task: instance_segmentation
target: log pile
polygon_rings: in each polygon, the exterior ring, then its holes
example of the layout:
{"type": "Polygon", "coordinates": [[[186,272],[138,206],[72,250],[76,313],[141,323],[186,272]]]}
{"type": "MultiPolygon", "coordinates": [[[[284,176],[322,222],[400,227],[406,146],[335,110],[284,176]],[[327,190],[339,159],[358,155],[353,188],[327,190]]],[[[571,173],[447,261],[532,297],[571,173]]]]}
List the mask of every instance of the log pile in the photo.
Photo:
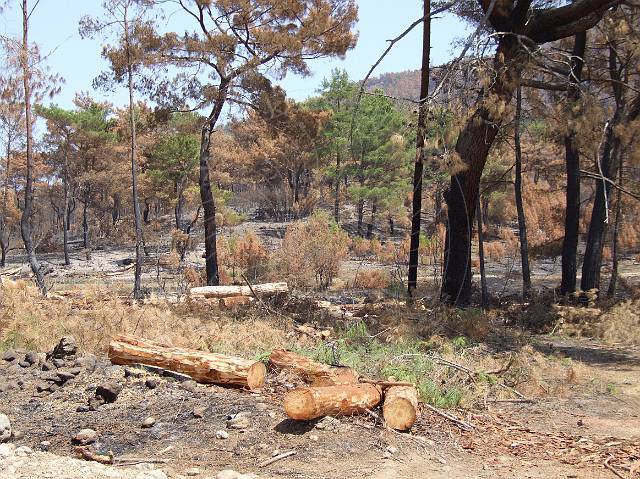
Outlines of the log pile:
{"type": "Polygon", "coordinates": [[[311,386],[296,389],[286,394],[284,402],[284,409],[289,418],[296,420],[310,420],[329,415],[350,415],[363,413],[376,407],[384,400],[383,413],[386,426],[398,430],[407,430],[412,427],[418,417],[418,396],[416,388],[411,384],[381,381],[361,380],[356,372],[349,368],[335,367],[316,362],[292,352],[283,350],[274,350],[270,357],[270,364],[278,369],[289,369],[299,374],[311,386]]]}
{"type": "Polygon", "coordinates": [[[108,352],[109,358],[113,364],[122,365],[141,364],[158,367],[187,375],[200,383],[237,386],[255,389],[263,387],[265,381],[266,371],[265,365],[261,362],[212,353],[166,346],[157,342],[120,334],[111,341],[108,352]]]}

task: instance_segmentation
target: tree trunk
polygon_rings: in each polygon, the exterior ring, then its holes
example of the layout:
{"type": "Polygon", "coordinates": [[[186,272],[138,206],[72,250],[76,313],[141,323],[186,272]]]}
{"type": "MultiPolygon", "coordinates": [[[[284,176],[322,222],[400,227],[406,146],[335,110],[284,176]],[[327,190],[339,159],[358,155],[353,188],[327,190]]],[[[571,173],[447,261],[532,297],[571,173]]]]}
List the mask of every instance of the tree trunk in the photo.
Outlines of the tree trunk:
{"type": "Polygon", "coordinates": [[[63,184],[64,206],[62,213],[63,225],[63,239],[64,261],[65,267],[70,265],[68,242],[68,214],[67,214],[69,206],[68,177],[68,142],[67,144],[65,154],[63,170],[63,184]]]}
{"type": "Polygon", "coordinates": [[[108,354],[111,363],[119,365],[144,364],[185,374],[202,383],[238,386],[254,389],[263,387],[266,374],[266,368],[262,362],[238,358],[212,353],[166,346],[156,342],[129,336],[119,335],[110,342],[108,354]]]}
{"type": "Polygon", "coordinates": [[[145,204],[145,208],[143,214],[143,220],[145,224],[149,224],[150,222],[151,204],[147,198],[144,199],[145,204]]]}
{"type": "Polygon", "coordinates": [[[607,295],[608,297],[613,298],[616,292],[619,269],[619,233],[622,226],[622,203],[623,199],[622,195],[623,179],[623,155],[619,153],[618,176],[618,184],[619,188],[617,191],[616,208],[612,244],[612,270],[607,295]]]}
{"type": "Polygon", "coordinates": [[[84,199],[83,206],[83,248],[88,251],[90,248],[89,225],[88,218],[88,212],[89,196],[90,195],[86,194],[84,199]]]}
{"type": "Polygon", "coordinates": [[[357,207],[357,232],[358,236],[363,236],[362,232],[362,228],[364,220],[364,200],[358,200],[357,207]]]}
{"type": "Polygon", "coordinates": [[[121,201],[119,193],[117,193],[113,195],[112,215],[112,225],[115,226],[120,218],[120,215],[121,201]]]}
{"type": "Polygon", "coordinates": [[[289,290],[287,283],[266,283],[252,285],[251,288],[248,286],[208,286],[191,288],[190,293],[193,297],[201,296],[205,298],[219,298],[239,296],[253,296],[254,292],[257,295],[271,296],[281,294],[287,294],[289,290]]]}
{"type": "Polygon", "coordinates": [[[520,247],[523,288],[523,298],[529,298],[531,289],[531,279],[529,259],[527,231],[525,214],[522,195],[522,157],[520,131],[521,125],[522,99],[521,88],[522,86],[518,85],[516,96],[515,131],[515,180],[514,184],[518,223],[518,228],[520,247]]]}
{"type": "Polygon", "coordinates": [[[382,401],[382,391],[378,386],[371,384],[359,384],[357,385],[348,385],[312,388],[300,388],[287,393],[284,400],[284,408],[288,417],[295,420],[310,420],[329,415],[337,415],[348,416],[365,412],[376,407],[382,401]]]}
{"type": "Polygon", "coordinates": [[[336,153],[336,176],[335,180],[334,201],[334,219],[337,225],[339,223],[340,198],[340,185],[341,177],[340,173],[341,161],[341,157],[340,152],[338,146],[336,153]]]}
{"type": "Polygon", "coordinates": [[[395,386],[386,390],[383,408],[383,415],[386,425],[391,428],[396,430],[405,431],[410,429],[416,421],[418,414],[418,396],[416,388],[412,386],[395,386]]]}
{"type": "Polygon", "coordinates": [[[481,282],[481,304],[484,308],[488,305],[488,288],[487,284],[485,264],[484,245],[482,217],[482,212],[479,194],[476,201],[477,215],[477,222],[478,244],[481,282]]]}
{"type": "Polygon", "coordinates": [[[420,102],[417,128],[415,162],[414,167],[412,208],[408,278],[408,295],[410,299],[414,296],[417,285],[422,207],[422,203],[424,168],[424,151],[426,128],[426,117],[427,99],[429,90],[430,72],[430,0],[423,0],[423,34],[421,75],[420,102]]]}
{"type": "Polygon", "coordinates": [[[375,223],[377,211],[377,201],[373,200],[371,208],[371,211],[370,220],[367,226],[367,239],[372,239],[373,235],[373,230],[375,223]]]}
{"type": "Polygon", "coordinates": [[[21,59],[23,74],[24,102],[25,112],[26,134],[26,167],[25,202],[21,218],[21,232],[28,260],[37,285],[42,295],[46,295],[47,290],[41,270],[38,262],[36,256],[32,238],[31,219],[34,198],[33,189],[33,127],[31,97],[31,76],[29,60],[30,53],[28,40],[29,20],[30,14],[27,0],[22,0],[22,8],[23,30],[21,59]]]}
{"type": "Polygon", "coordinates": [[[448,208],[448,222],[445,246],[445,263],[441,297],[443,301],[459,306],[468,306],[471,299],[471,232],[480,180],[488,154],[502,122],[505,109],[499,107],[510,102],[519,76],[526,60],[526,53],[522,52],[517,38],[506,34],[500,38],[494,61],[495,79],[481,100],[476,110],[466,123],[458,138],[456,151],[464,165],[464,170],[452,175],[449,188],[444,195],[448,208]]]}
{"type": "Polygon", "coordinates": [[[8,132],[7,144],[6,149],[7,158],[5,166],[5,171],[3,188],[2,209],[0,219],[0,267],[4,267],[6,263],[6,258],[9,246],[10,236],[7,230],[6,218],[7,216],[7,208],[9,184],[10,166],[10,160],[12,152],[12,136],[10,132],[8,132]]]}
{"type": "Polygon", "coordinates": [[[176,184],[176,192],[177,198],[174,213],[175,211],[175,223],[176,227],[179,231],[183,231],[186,229],[183,225],[183,221],[184,197],[184,187],[180,184],[176,184]]]}
{"type": "Polygon", "coordinates": [[[485,228],[487,228],[490,226],[489,211],[490,197],[487,193],[487,195],[483,195],[481,198],[482,210],[482,221],[485,228]]]}
{"type": "MultiPolygon", "coordinates": [[[[571,120],[568,134],[564,137],[565,149],[565,160],[567,176],[565,222],[565,228],[562,251],[562,277],[560,291],[562,295],[574,293],[576,289],[577,261],[577,251],[579,239],[580,204],[580,157],[576,137],[577,133],[573,128],[571,120]]],[[[586,31],[575,36],[571,61],[570,82],[568,93],[570,111],[573,121],[578,114],[574,109],[581,96],[580,87],[586,44],[586,31]]]]}
{"type": "Polygon", "coordinates": [[[333,386],[357,383],[359,378],[356,372],[349,368],[345,367],[334,367],[313,361],[308,358],[286,350],[274,350],[270,355],[269,360],[272,365],[279,369],[291,369],[297,373],[306,381],[317,387],[326,386],[333,386]]]}

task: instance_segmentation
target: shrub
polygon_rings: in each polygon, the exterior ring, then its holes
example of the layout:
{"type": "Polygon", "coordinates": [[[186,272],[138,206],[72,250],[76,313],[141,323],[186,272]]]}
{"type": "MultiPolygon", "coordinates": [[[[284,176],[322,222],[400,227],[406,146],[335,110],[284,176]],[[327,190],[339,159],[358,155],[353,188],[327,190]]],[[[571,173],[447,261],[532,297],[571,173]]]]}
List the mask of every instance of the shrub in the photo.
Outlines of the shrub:
{"type": "Polygon", "coordinates": [[[342,261],[347,258],[350,239],[347,234],[324,212],[316,212],[308,220],[296,222],[287,228],[282,245],[275,258],[275,273],[286,278],[290,285],[297,286],[310,286],[314,284],[323,289],[327,288],[338,273],[342,261]]]}
{"type": "Polygon", "coordinates": [[[248,279],[254,281],[260,279],[266,272],[269,256],[262,242],[256,234],[252,232],[247,232],[244,237],[233,243],[232,250],[233,261],[236,266],[243,269],[248,279]]]}
{"type": "Polygon", "coordinates": [[[379,269],[365,269],[357,273],[354,282],[354,288],[371,289],[386,289],[390,284],[390,278],[388,273],[379,269]]]}

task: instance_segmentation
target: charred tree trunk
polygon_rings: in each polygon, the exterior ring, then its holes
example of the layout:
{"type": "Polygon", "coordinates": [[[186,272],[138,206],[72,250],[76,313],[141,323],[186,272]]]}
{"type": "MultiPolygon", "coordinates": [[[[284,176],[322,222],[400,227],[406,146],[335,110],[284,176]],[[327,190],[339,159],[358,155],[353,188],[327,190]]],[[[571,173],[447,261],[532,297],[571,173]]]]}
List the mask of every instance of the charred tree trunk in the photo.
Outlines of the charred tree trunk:
{"type": "Polygon", "coordinates": [[[423,0],[423,33],[420,101],[417,131],[413,183],[412,214],[408,276],[408,297],[413,298],[417,286],[417,275],[418,271],[422,205],[424,169],[424,155],[427,99],[429,90],[430,72],[430,0],[423,0]]]}
{"type": "Polygon", "coordinates": [[[612,244],[612,270],[607,293],[607,296],[611,298],[615,296],[617,285],[619,269],[619,233],[622,226],[622,203],[623,199],[622,195],[623,179],[623,155],[619,154],[618,173],[618,182],[619,188],[617,191],[616,208],[612,244]]]}
{"type": "Polygon", "coordinates": [[[33,126],[31,96],[31,85],[30,56],[28,39],[29,21],[30,14],[27,0],[22,0],[22,20],[23,32],[21,50],[21,62],[23,77],[24,99],[26,131],[26,179],[24,195],[25,201],[20,223],[22,236],[28,260],[37,285],[43,296],[48,292],[45,284],[43,275],[36,257],[32,236],[31,218],[34,198],[33,189],[33,126]]]}
{"type": "Polygon", "coordinates": [[[64,206],[62,211],[63,227],[63,239],[64,261],[65,267],[70,265],[68,242],[68,216],[69,202],[68,179],[68,167],[69,145],[66,141],[63,171],[63,184],[64,206]]]}
{"type": "Polygon", "coordinates": [[[215,125],[218,120],[225,102],[229,84],[224,78],[221,82],[218,96],[213,109],[202,129],[200,154],[199,173],[199,186],[204,215],[205,251],[206,263],[207,285],[214,286],[219,284],[219,274],[217,253],[216,208],[209,173],[209,165],[211,141],[215,125]]]}
{"type": "Polygon", "coordinates": [[[336,154],[336,173],[334,195],[334,219],[337,225],[339,223],[340,201],[340,187],[341,177],[340,173],[341,163],[341,157],[340,152],[338,147],[336,154]]]}
{"type": "Polygon", "coordinates": [[[113,196],[112,215],[112,225],[114,225],[115,226],[120,218],[121,199],[119,193],[117,193],[113,196]]]}
{"type": "Polygon", "coordinates": [[[516,99],[515,128],[515,177],[514,187],[518,221],[518,228],[520,247],[523,288],[523,298],[529,298],[531,290],[531,279],[529,259],[528,243],[526,221],[522,195],[522,156],[520,132],[521,125],[522,101],[521,86],[517,87],[516,99]]]}
{"type": "Polygon", "coordinates": [[[520,72],[526,60],[517,39],[513,36],[505,35],[500,38],[494,62],[496,77],[473,114],[466,123],[458,138],[456,150],[466,169],[451,176],[450,186],[444,195],[448,208],[448,222],[445,246],[445,263],[441,297],[443,301],[459,306],[468,306],[471,299],[471,233],[480,180],[488,154],[503,120],[502,115],[503,108],[499,108],[496,103],[506,105],[511,101],[520,72]]]}
{"type": "Polygon", "coordinates": [[[481,197],[482,211],[482,220],[484,227],[490,227],[489,212],[490,196],[488,195],[484,195],[481,197]]]}
{"type": "Polygon", "coordinates": [[[364,214],[364,200],[359,199],[357,205],[357,232],[358,236],[363,236],[363,232],[364,214]]]}
{"type": "Polygon", "coordinates": [[[175,225],[177,230],[184,231],[186,228],[183,223],[183,219],[184,201],[185,203],[184,194],[184,188],[182,184],[176,184],[176,194],[177,198],[174,212],[175,214],[175,225]]]}
{"type": "MultiPolygon", "coordinates": [[[[560,292],[563,296],[575,292],[576,288],[577,262],[577,251],[579,239],[580,199],[580,157],[576,137],[576,132],[571,124],[568,134],[564,137],[565,149],[565,159],[567,176],[565,222],[565,230],[562,251],[562,276],[560,292]]],[[[579,84],[581,80],[586,44],[586,31],[575,36],[574,44],[571,61],[570,82],[568,93],[569,104],[572,109],[571,114],[574,119],[577,113],[573,111],[581,96],[579,84]]]]}
{"type": "Polygon", "coordinates": [[[3,189],[2,209],[0,217],[0,267],[4,267],[6,263],[6,258],[8,251],[10,240],[10,236],[7,230],[6,217],[7,219],[7,208],[9,184],[10,165],[12,150],[12,136],[10,132],[8,135],[6,150],[7,158],[6,162],[3,189]]]}
{"type": "Polygon", "coordinates": [[[145,204],[145,208],[143,214],[143,220],[145,224],[149,224],[151,220],[150,218],[151,210],[151,204],[147,198],[144,199],[145,204]]]}
{"type": "Polygon", "coordinates": [[[84,198],[83,205],[83,248],[88,251],[90,248],[89,221],[88,223],[88,209],[90,194],[86,193],[84,198]]]}
{"type": "Polygon", "coordinates": [[[370,220],[367,226],[367,239],[372,239],[373,235],[373,230],[375,223],[377,211],[377,203],[374,199],[371,207],[371,211],[370,220]]]}
{"type": "Polygon", "coordinates": [[[481,286],[481,305],[485,308],[488,304],[488,290],[485,265],[484,244],[482,217],[482,212],[480,200],[478,195],[476,202],[478,244],[480,268],[481,286]]]}

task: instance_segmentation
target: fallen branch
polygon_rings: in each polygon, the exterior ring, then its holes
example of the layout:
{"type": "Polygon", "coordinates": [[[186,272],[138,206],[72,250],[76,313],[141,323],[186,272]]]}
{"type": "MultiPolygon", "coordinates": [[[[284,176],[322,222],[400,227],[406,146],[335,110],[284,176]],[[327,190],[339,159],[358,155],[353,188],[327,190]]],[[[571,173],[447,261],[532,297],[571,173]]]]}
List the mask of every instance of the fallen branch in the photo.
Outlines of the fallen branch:
{"type": "Polygon", "coordinates": [[[113,455],[110,451],[109,455],[102,455],[98,454],[93,451],[87,446],[79,446],[74,449],[76,453],[86,460],[97,462],[101,464],[109,465],[113,464],[113,455]]]}
{"type": "Polygon", "coordinates": [[[476,426],[470,423],[461,420],[452,415],[438,409],[430,405],[425,403],[424,406],[431,411],[452,422],[458,426],[459,428],[464,430],[469,431],[476,429],[476,426]]]}
{"type": "Polygon", "coordinates": [[[415,386],[413,383],[409,382],[385,381],[381,380],[363,379],[361,377],[360,381],[361,383],[372,384],[379,386],[383,388],[389,388],[399,386],[405,386],[409,387],[411,386],[415,386]]]}
{"type": "Polygon", "coordinates": [[[271,458],[260,463],[258,467],[265,467],[276,462],[294,455],[297,454],[295,453],[297,452],[292,450],[278,455],[271,458]]]}
{"type": "Polygon", "coordinates": [[[612,458],[612,456],[610,456],[604,461],[603,465],[610,471],[618,477],[622,479],[628,479],[618,471],[612,466],[608,463],[612,458]]]}

